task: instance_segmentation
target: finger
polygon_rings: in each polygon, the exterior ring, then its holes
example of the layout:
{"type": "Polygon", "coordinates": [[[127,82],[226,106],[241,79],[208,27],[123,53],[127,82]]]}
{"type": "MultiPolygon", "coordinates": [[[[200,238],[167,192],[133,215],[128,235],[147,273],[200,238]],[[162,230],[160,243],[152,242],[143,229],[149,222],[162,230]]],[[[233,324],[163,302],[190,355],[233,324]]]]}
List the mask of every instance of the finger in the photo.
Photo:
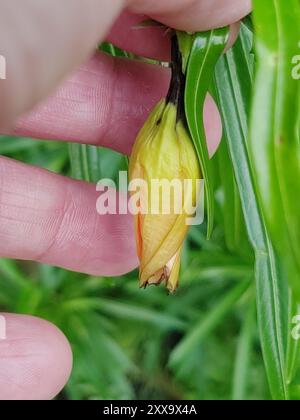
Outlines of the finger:
{"type": "Polygon", "coordinates": [[[50,99],[34,110],[20,119],[16,125],[15,134],[39,138],[62,139],[69,141],[108,146],[116,150],[126,153],[130,153],[133,141],[151,109],[167,93],[170,76],[169,71],[158,66],[121,59],[115,59],[99,52],[88,63],[84,65],[63,84],[50,99]]]}
{"type": "MultiPolygon", "coordinates": [[[[159,100],[166,96],[170,80],[170,73],[168,69],[139,62],[132,62],[127,60],[113,59],[103,54],[98,54],[77,72],[47,101],[30,113],[21,118],[17,124],[14,133],[18,135],[28,136],[37,138],[62,139],[69,141],[98,145],[109,147],[126,154],[130,154],[135,139],[150,111],[159,100]]],[[[210,98],[206,104],[204,114],[206,122],[206,133],[209,147],[212,152],[220,141],[222,134],[221,122],[217,108],[210,98]]]]}
{"type": "Polygon", "coordinates": [[[218,27],[222,27],[236,22],[246,15],[251,11],[251,0],[163,0],[165,1],[157,0],[146,1],[144,0],[132,0],[130,9],[134,12],[149,15],[155,19],[175,28],[179,29],[192,31],[201,30],[206,30],[218,27]]]}
{"type": "MultiPolygon", "coordinates": [[[[32,167],[4,158],[0,158],[0,256],[17,259],[32,260],[94,275],[113,276],[120,275],[130,271],[138,265],[134,237],[133,218],[129,215],[112,214],[101,216],[97,214],[96,205],[100,194],[93,185],[68,179],[38,168],[32,167]]],[[[120,201],[127,200],[125,195],[120,197],[120,201]]]]}
{"type": "Polygon", "coordinates": [[[32,317],[7,314],[0,314],[0,400],[48,400],[52,399],[59,393],[66,383],[70,375],[72,366],[72,355],[70,347],[65,337],[57,328],[45,321],[32,317]]]}
{"type": "Polygon", "coordinates": [[[211,157],[215,154],[220,144],[222,137],[223,132],[222,131],[222,123],[220,115],[216,105],[213,99],[210,95],[207,95],[204,111],[203,120],[205,130],[208,149],[209,155],[211,157]]]}
{"type": "Polygon", "coordinates": [[[78,0],[41,0],[0,0],[0,49],[7,62],[7,80],[1,80],[0,87],[1,106],[0,119],[0,126],[5,126],[18,115],[28,109],[52,90],[68,73],[74,69],[90,55],[97,44],[105,35],[125,4],[125,0],[90,0],[86,1],[78,0]]]}

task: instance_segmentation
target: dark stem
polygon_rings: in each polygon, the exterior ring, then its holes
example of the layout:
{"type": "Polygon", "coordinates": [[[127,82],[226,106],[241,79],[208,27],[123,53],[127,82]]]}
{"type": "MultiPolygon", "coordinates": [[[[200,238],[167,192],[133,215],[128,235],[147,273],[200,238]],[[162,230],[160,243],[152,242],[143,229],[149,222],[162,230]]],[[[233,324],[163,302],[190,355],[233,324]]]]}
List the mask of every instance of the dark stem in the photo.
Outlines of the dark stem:
{"type": "Polygon", "coordinates": [[[183,72],[182,61],[182,56],[179,48],[178,39],[176,34],[173,34],[171,42],[172,46],[171,61],[172,76],[169,91],[166,99],[167,103],[173,103],[177,108],[177,121],[181,120],[185,122],[185,107],[184,100],[185,90],[186,78],[183,72]]]}

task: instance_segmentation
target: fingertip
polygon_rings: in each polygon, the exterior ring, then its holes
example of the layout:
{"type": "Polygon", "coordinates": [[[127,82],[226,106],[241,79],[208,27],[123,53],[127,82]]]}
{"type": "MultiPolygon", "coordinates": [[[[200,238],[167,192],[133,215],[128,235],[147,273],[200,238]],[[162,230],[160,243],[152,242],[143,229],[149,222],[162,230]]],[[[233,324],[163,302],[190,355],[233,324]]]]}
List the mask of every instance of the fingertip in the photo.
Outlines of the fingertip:
{"type": "Polygon", "coordinates": [[[117,205],[119,196],[114,189],[108,190],[112,194],[106,203],[107,195],[94,185],[81,181],[72,180],[36,167],[30,166],[4,158],[0,158],[0,190],[6,203],[4,207],[0,207],[0,238],[4,238],[0,243],[0,253],[2,257],[26,260],[33,260],[42,263],[62,267],[74,271],[105,276],[119,275],[134,268],[137,261],[134,237],[134,226],[132,217],[127,210],[127,196],[124,191],[119,197],[124,201],[123,212],[119,211],[117,205]],[[11,223],[7,224],[8,216],[11,223]]]}
{"type": "Polygon", "coordinates": [[[52,399],[62,390],[69,378],[72,367],[72,352],[69,344],[64,334],[52,324],[48,322],[34,317],[8,314],[2,314],[2,327],[5,323],[5,339],[0,340],[0,400],[48,400],[52,399]]]}

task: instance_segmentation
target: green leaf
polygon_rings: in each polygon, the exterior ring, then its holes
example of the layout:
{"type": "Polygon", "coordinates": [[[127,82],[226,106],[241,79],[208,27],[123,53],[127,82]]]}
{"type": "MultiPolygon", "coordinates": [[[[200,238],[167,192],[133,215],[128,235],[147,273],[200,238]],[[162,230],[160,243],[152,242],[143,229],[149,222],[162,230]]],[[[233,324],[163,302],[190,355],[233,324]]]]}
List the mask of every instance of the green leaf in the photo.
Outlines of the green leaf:
{"type": "Polygon", "coordinates": [[[179,47],[182,57],[182,69],[184,74],[186,74],[188,64],[190,56],[194,41],[194,35],[192,35],[186,32],[178,31],[177,30],[177,35],[179,47]]]}
{"type": "Polygon", "coordinates": [[[250,141],[251,155],[255,171],[255,175],[264,216],[272,242],[288,271],[290,284],[300,300],[300,199],[300,151],[299,132],[300,110],[300,84],[293,73],[296,63],[295,59],[299,54],[300,26],[300,6],[298,0],[290,0],[287,5],[286,0],[271,0],[267,2],[255,0],[253,17],[256,39],[257,63],[252,110],[250,141]]]}
{"type": "Polygon", "coordinates": [[[251,357],[251,352],[253,344],[255,328],[256,324],[256,307],[252,301],[250,304],[245,317],[243,327],[238,342],[236,358],[235,365],[232,395],[233,400],[241,401],[247,399],[247,390],[249,382],[249,376],[251,357]]]}
{"type": "Polygon", "coordinates": [[[89,160],[90,153],[89,152],[91,146],[82,145],[73,143],[69,145],[72,172],[72,176],[77,179],[82,180],[89,182],[92,180],[95,168],[94,163],[92,166],[89,160]]]}
{"type": "Polygon", "coordinates": [[[37,148],[37,145],[42,145],[42,142],[41,142],[37,140],[33,141],[32,139],[28,138],[15,138],[12,142],[12,139],[8,137],[4,136],[2,138],[1,136],[0,150],[0,154],[3,155],[14,154],[37,148]]]}
{"type": "Polygon", "coordinates": [[[208,237],[210,237],[213,229],[214,219],[214,191],[211,165],[206,140],[203,118],[203,112],[205,99],[212,81],[216,63],[222,54],[227,43],[229,32],[229,28],[223,28],[204,33],[197,33],[194,37],[193,44],[187,67],[187,76],[185,100],[186,115],[190,131],[199,159],[205,183],[206,200],[208,219],[208,237]]]}
{"type": "Polygon", "coordinates": [[[250,245],[247,233],[242,209],[240,196],[234,174],[233,168],[228,149],[227,143],[224,138],[216,154],[216,156],[221,182],[222,194],[220,198],[220,202],[224,227],[224,234],[227,247],[231,252],[244,256],[248,259],[250,254],[252,259],[254,258],[251,254],[251,245],[250,245]]]}
{"type": "Polygon", "coordinates": [[[242,203],[243,210],[249,237],[256,254],[257,307],[261,342],[268,379],[273,399],[288,399],[287,383],[285,371],[286,334],[287,326],[287,302],[288,288],[285,274],[275,254],[266,229],[260,205],[250,158],[248,139],[248,121],[250,112],[253,72],[253,58],[250,52],[251,48],[251,33],[243,26],[241,36],[234,47],[221,59],[216,72],[216,79],[220,108],[222,112],[223,123],[242,203]]]}
{"type": "Polygon", "coordinates": [[[124,58],[130,57],[130,54],[123,50],[110,43],[105,42],[100,45],[100,50],[106,53],[115,57],[126,57],[124,58]]]}
{"type": "Polygon", "coordinates": [[[267,375],[272,396],[276,400],[288,400],[288,381],[286,375],[285,363],[287,348],[288,309],[287,305],[288,291],[287,280],[270,245],[268,253],[262,252],[258,252],[256,262],[257,296],[257,301],[258,317],[261,341],[267,375]]]}
{"type": "Polygon", "coordinates": [[[250,14],[243,19],[243,23],[247,29],[251,32],[255,31],[254,30],[253,26],[252,15],[250,14]]]}

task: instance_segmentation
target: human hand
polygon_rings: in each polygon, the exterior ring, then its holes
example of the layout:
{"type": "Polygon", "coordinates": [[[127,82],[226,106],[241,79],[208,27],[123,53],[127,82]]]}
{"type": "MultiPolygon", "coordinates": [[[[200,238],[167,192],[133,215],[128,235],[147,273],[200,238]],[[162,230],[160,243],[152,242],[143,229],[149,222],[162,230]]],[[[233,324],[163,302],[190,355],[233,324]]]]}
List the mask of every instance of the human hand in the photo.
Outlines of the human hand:
{"type": "MultiPolygon", "coordinates": [[[[91,0],[83,2],[79,0],[50,1],[30,0],[0,0],[0,54],[5,57],[7,64],[7,80],[0,80],[1,113],[0,124],[2,131],[40,138],[48,138],[106,146],[129,154],[136,135],[154,104],[167,93],[169,81],[169,70],[142,63],[116,59],[98,53],[88,60],[98,42],[103,38],[121,11],[128,5],[132,11],[149,15],[171,26],[189,30],[206,29],[235,22],[250,11],[250,0],[170,0],[160,1],[133,0],[129,2],[122,0],[91,0]],[[39,101],[51,94],[45,103],[39,101]]],[[[37,261],[91,274],[108,276],[119,275],[133,269],[137,264],[132,222],[128,215],[100,216],[96,213],[97,192],[94,186],[76,181],[4,158],[0,158],[0,255],[4,257],[37,261]]],[[[0,399],[51,399],[58,393],[68,379],[72,363],[71,350],[64,336],[50,323],[30,317],[5,314],[0,317],[0,399]]],[[[169,59],[169,40],[164,31],[158,28],[131,28],[145,18],[125,11],[109,33],[109,40],[130,51],[155,58],[169,59]]],[[[215,104],[208,97],[205,110],[206,133],[211,153],[217,147],[221,134],[221,123],[215,104]]]]}

